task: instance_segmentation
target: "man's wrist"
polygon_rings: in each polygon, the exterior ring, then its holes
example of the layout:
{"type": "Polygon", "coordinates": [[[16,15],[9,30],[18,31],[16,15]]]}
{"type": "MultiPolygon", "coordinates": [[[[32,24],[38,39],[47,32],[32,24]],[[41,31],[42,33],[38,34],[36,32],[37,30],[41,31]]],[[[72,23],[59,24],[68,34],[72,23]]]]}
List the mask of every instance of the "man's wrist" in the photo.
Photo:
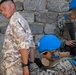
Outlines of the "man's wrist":
{"type": "Polygon", "coordinates": [[[27,63],[27,64],[22,63],[22,68],[26,67],[30,64],[27,63]]]}
{"type": "Polygon", "coordinates": [[[34,62],[29,62],[26,64],[22,63],[22,68],[27,67],[29,67],[31,63],[32,64],[34,62]]]}
{"type": "Polygon", "coordinates": [[[27,66],[22,68],[25,70],[30,68],[27,66]]]}

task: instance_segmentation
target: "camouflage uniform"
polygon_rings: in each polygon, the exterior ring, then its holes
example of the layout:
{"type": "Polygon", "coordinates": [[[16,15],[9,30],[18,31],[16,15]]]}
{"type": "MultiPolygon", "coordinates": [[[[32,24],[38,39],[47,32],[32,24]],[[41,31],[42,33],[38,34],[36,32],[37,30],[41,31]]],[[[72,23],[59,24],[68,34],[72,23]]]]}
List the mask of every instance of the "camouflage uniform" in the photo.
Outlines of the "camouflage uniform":
{"type": "Polygon", "coordinates": [[[65,44],[65,41],[68,39],[65,39],[63,34],[64,34],[66,26],[65,23],[66,22],[64,16],[60,18],[59,17],[58,21],[55,31],[55,33],[61,41],[62,43],[61,48],[64,48],[65,44]]]}
{"type": "MultiPolygon", "coordinates": [[[[55,33],[59,38],[61,40],[62,43],[61,48],[62,51],[70,51],[71,52],[71,51],[74,51],[74,48],[73,49],[65,44],[65,43],[67,40],[75,40],[75,35],[74,35],[74,27],[73,27],[73,23],[71,19],[70,16],[67,15],[68,16],[68,18],[64,18],[64,16],[58,19],[58,23],[55,30],[55,33]],[[69,30],[70,29],[70,30],[69,30]],[[69,32],[70,31],[70,32],[69,32]],[[70,33],[71,33],[71,34],[70,33]],[[72,49],[72,50],[71,50],[72,49]]],[[[75,52],[72,52],[75,53],[75,52]]]]}
{"type": "Polygon", "coordinates": [[[29,47],[35,47],[35,44],[34,44],[32,35],[28,24],[26,20],[17,12],[15,12],[10,19],[10,21],[7,28],[5,35],[5,41],[4,39],[3,49],[1,53],[2,56],[0,62],[1,62],[1,66],[0,70],[1,68],[0,72],[3,73],[0,75],[22,75],[23,73],[22,74],[21,59],[21,55],[19,51],[20,49],[24,48],[29,50],[29,47]]]}
{"type": "Polygon", "coordinates": [[[56,61],[55,62],[50,62],[50,66],[49,66],[49,69],[48,69],[45,71],[45,70],[40,69],[36,66],[36,64],[33,63],[33,64],[30,65],[30,72],[31,72],[31,75],[76,75],[76,66],[73,63],[71,63],[71,61],[69,59],[63,58],[62,59],[58,59],[57,62],[56,61]],[[56,63],[55,63],[56,62],[56,63]]]}

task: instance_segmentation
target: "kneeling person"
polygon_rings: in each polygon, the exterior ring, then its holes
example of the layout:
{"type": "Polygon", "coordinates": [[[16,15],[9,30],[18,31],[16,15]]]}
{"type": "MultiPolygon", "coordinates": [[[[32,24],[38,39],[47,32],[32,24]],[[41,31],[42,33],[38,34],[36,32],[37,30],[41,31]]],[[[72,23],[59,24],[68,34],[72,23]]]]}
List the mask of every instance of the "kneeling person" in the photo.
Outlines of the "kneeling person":
{"type": "Polygon", "coordinates": [[[64,52],[66,53],[57,52],[61,45],[61,41],[54,35],[51,34],[45,35],[39,40],[38,47],[38,51],[44,55],[45,59],[42,59],[42,63],[46,66],[48,65],[46,64],[47,62],[50,69],[48,70],[47,68],[47,72],[49,72],[49,75],[51,74],[56,75],[76,75],[75,71],[76,73],[76,60],[73,59],[69,57],[69,53],[67,52],[68,53],[64,52]]]}

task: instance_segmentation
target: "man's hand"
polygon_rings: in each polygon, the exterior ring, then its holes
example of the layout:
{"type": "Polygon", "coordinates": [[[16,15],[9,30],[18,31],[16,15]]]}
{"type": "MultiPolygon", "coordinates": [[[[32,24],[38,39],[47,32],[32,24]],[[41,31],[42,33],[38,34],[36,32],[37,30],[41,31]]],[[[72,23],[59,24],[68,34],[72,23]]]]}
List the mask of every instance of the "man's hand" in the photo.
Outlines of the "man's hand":
{"type": "Polygon", "coordinates": [[[27,66],[23,68],[23,75],[29,75],[29,71],[28,66],[27,66]]]}
{"type": "Polygon", "coordinates": [[[76,44],[74,40],[69,40],[68,42],[67,40],[65,44],[69,46],[75,46],[76,44]]]}

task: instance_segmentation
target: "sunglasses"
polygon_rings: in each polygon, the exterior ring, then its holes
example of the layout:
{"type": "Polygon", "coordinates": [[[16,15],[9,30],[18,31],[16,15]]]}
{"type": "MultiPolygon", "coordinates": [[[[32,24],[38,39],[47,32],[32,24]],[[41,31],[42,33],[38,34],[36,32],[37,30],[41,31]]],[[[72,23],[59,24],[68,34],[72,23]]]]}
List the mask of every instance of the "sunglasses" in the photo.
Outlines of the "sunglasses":
{"type": "Polygon", "coordinates": [[[41,54],[45,55],[49,52],[44,52],[41,54]]]}

